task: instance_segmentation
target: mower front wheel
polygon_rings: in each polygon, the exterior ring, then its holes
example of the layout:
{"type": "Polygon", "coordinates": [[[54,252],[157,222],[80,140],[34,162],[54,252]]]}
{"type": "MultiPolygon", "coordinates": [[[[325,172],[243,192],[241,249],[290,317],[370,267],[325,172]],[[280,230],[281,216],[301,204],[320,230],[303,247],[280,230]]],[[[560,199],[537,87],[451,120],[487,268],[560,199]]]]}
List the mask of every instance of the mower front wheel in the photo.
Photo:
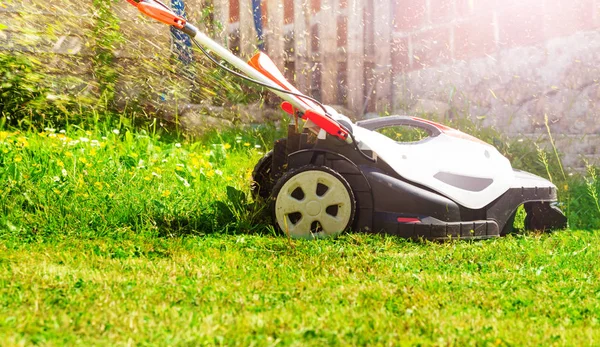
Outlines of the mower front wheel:
{"type": "Polygon", "coordinates": [[[355,212],[355,199],[351,188],[347,181],[337,172],[327,167],[308,165],[288,172],[279,179],[274,187],[273,194],[274,201],[272,205],[273,219],[278,227],[287,235],[293,238],[301,238],[308,239],[332,237],[338,235],[352,224],[355,212]]]}

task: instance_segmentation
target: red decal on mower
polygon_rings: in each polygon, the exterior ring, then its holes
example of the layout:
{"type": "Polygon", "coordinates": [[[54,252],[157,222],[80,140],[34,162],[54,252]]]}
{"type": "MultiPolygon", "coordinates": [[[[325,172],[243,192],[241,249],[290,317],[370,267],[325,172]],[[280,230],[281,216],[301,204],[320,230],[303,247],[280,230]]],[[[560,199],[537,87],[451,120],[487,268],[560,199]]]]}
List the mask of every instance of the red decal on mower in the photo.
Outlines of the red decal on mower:
{"type": "Polygon", "coordinates": [[[320,128],[324,130],[329,134],[337,137],[343,140],[347,139],[349,134],[340,124],[326,115],[317,112],[313,110],[307,110],[304,114],[302,118],[305,119],[310,120],[320,128]]]}
{"type": "MultiPolygon", "coordinates": [[[[295,88],[292,84],[287,81],[283,75],[270,58],[270,57],[263,53],[259,52],[251,58],[247,63],[266,77],[275,83],[280,87],[293,93],[302,94],[300,91],[295,88]]],[[[299,97],[290,95],[290,97],[294,97],[309,108],[317,108],[318,106],[309,100],[299,97]]]]}
{"type": "Polygon", "coordinates": [[[434,126],[439,129],[442,133],[446,134],[446,135],[471,141],[487,145],[489,144],[477,138],[467,134],[460,131],[438,123],[428,120],[417,117],[410,117],[414,120],[429,124],[434,126]]]}
{"type": "Polygon", "coordinates": [[[418,223],[422,222],[417,218],[403,217],[398,217],[397,220],[400,223],[405,223],[410,224],[414,223],[418,223]]]}

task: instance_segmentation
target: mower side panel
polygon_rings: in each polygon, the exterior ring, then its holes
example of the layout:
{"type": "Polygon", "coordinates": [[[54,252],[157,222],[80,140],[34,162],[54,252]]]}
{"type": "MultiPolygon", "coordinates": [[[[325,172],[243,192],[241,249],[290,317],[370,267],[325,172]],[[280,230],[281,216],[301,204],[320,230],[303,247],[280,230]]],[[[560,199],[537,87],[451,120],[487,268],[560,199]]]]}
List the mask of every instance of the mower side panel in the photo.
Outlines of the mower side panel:
{"type": "Polygon", "coordinates": [[[458,205],[454,202],[440,195],[399,180],[371,167],[362,167],[363,171],[372,188],[374,199],[374,205],[375,211],[383,211],[396,213],[397,217],[432,217],[442,221],[460,221],[460,210],[458,205]]]}
{"type": "Polygon", "coordinates": [[[371,149],[399,175],[407,180],[431,189],[470,209],[482,209],[503,194],[513,185],[514,177],[513,171],[509,161],[496,150],[493,146],[465,139],[447,135],[442,133],[417,142],[399,143],[377,132],[356,126],[353,128],[355,137],[361,142],[361,147],[371,149]]]}

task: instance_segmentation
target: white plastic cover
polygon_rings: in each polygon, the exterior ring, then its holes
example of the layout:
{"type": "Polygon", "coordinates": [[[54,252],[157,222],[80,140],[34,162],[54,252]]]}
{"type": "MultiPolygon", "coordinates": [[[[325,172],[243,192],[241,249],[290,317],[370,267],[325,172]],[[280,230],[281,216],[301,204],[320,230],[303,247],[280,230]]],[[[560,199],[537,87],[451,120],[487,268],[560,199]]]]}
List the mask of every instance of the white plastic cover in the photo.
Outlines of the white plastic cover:
{"type": "Polygon", "coordinates": [[[354,134],[361,147],[370,149],[395,170],[399,175],[408,180],[425,186],[447,197],[468,208],[477,209],[484,207],[503,194],[511,187],[515,179],[515,174],[508,159],[501,155],[493,146],[443,134],[417,142],[399,143],[375,131],[369,130],[353,125],[354,134]],[[485,188],[465,189],[445,182],[435,177],[439,173],[443,173],[449,176],[459,177],[467,180],[472,177],[474,181],[486,181],[485,188]]]}

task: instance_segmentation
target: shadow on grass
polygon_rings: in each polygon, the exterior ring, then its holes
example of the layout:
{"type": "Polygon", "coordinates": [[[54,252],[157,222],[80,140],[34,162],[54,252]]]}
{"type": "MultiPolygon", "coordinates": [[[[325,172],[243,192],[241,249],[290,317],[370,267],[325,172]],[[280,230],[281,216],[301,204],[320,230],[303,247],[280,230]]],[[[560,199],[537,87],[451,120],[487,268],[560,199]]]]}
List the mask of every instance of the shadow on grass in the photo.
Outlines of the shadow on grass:
{"type": "Polygon", "coordinates": [[[154,201],[155,207],[147,217],[153,226],[161,237],[200,236],[216,233],[229,234],[273,234],[271,223],[266,202],[262,201],[251,202],[247,200],[245,193],[232,187],[227,187],[227,199],[223,201],[214,201],[204,208],[192,212],[186,211],[175,213],[158,201],[154,201]]]}

